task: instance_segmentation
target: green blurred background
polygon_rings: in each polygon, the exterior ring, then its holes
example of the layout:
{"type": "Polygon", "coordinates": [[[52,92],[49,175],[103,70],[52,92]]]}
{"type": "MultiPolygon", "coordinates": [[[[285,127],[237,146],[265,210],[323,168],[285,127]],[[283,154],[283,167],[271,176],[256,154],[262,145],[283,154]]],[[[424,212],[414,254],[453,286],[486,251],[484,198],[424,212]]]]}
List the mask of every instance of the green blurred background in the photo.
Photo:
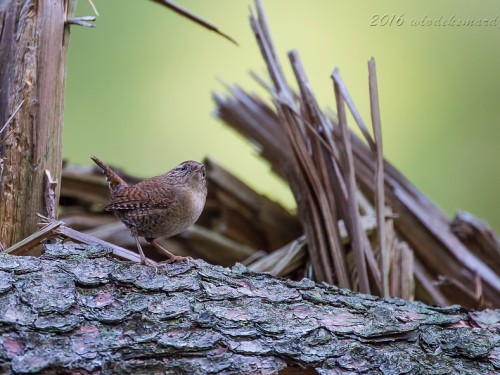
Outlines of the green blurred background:
{"type": "MultiPolygon", "coordinates": [[[[412,20],[447,18],[491,20],[500,15],[499,1],[443,0],[439,1],[267,0],[264,4],[282,62],[288,72],[286,52],[292,48],[299,51],[311,82],[322,106],[335,108],[330,72],[337,66],[366,122],[370,120],[366,61],[372,56],[376,57],[385,151],[386,157],[421,190],[450,215],[463,208],[487,220],[496,230],[500,230],[500,220],[498,199],[500,142],[500,73],[500,16],[494,26],[411,26],[412,20]],[[396,16],[392,25],[381,25],[383,15],[396,16]],[[396,26],[396,20],[401,14],[404,25],[396,26]],[[378,17],[378,26],[369,26],[378,17]]],[[[250,0],[178,0],[180,4],[209,20],[238,41],[239,48],[151,1],[94,0],[100,14],[96,29],[72,28],[67,81],[63,156],[72,163],[90,164],[90,155],[96,155],[111,164],[143,177],[161,174],[186,158],[200,160],[208,154],[256,189],[293,208],[293,199],[286,186],[271,174],[267,165],[259,160],[252,146],[213,117],[212,91],[225,92],[218,79],[230,84],[234,83],[267,96],[248,75],[249,69],[264,74],[264,64],[248,23],[250,0]]],[[[77,16],[90,15],[92,11],[86,0],[80,0],[77,16]]]]}

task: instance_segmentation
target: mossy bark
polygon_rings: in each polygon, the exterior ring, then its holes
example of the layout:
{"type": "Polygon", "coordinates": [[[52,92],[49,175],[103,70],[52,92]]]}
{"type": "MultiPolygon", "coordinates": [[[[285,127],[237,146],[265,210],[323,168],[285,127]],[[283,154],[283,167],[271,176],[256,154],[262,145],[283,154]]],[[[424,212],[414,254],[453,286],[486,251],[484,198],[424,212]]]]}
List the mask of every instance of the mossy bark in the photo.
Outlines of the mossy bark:
{"type": "Polygon", "coordinates": [[[431,374],[460,373],[488,374],[500,370],[500,310],[468,311],[457,306],[439,308],[397,299],[385,299],[359,294],[306,280],[296,282],[251,272],[239,265],[229,269],[199,261],[172,263],[158,269],[113,259],[108,249],[68,244],[45,245],[46,252],[41,258],[0,255],[0,368],[2,373],[64,373],[145,374],[168,373],[204,374],[213,373],[236,374],[274,373],[299,367],[323,374],[369,373],[374,374],[420,373],[431,374]]]}

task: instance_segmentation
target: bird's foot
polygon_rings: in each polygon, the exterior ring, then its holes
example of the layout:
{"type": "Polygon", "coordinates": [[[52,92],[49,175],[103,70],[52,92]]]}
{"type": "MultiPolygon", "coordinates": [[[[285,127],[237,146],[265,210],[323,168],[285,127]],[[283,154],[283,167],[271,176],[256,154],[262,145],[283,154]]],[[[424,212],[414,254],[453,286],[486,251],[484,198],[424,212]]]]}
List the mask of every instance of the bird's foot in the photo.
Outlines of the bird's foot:
{"type": "Polygon", "coordinates": [[[152,239],[148,239],[146,240],[157,249],[164,253],[168,258],[168,260],[160,262],[159,264],[167,264],[182,261],[186,261],[190,263],[194,262],[193,258],[189,257],[179,256],[175,255],[156,242],[156,241],[152,239]]]}
{"type": "Polygon", "coordinates": [[[140,265],[147,265],[145,266],[151,267],[156,269],[160,267],[158,263],[154,263],[148,259],[144,258],[146,259],[141,259],[140,265]]]}

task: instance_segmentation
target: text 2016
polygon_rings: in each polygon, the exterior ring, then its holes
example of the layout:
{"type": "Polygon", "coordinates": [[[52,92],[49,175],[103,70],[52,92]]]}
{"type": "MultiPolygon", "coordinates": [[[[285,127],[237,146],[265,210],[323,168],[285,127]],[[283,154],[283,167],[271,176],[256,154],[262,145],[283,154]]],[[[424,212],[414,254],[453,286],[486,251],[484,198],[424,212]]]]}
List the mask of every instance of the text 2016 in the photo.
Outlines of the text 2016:
{"type": "Polygon", "coordinates": [[[375,14],[371,16],[370,26],[402,26],[404,23],[404,16],[403,14],[399,15],[393,14],[375,14]]]}

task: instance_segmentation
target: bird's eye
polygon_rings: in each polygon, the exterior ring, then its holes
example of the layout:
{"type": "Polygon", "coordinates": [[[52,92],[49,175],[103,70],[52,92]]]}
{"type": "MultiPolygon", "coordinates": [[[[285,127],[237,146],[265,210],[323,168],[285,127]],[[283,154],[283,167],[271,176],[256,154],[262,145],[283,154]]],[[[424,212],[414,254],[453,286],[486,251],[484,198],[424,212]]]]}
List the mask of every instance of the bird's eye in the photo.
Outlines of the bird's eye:
{"type": "Polygon", "coordinates": [[[181,171],[185,172],[186,170],[187,172],[187,165],[183,164],[181,167],[181,171]]]}

